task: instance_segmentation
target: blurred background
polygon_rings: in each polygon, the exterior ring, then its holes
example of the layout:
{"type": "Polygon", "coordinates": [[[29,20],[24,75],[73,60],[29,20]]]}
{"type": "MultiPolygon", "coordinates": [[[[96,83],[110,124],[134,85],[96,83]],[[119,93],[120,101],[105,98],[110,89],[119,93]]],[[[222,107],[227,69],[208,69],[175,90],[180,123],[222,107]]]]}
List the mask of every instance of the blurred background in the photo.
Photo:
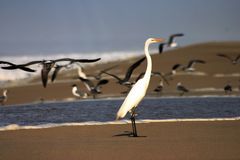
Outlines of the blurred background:
{"type": "Polygon", "coordinates": [[[213,41],[231,41],[240,40],[240,22],[239,18],[240,12],[240,0],[204,0],[200,1],[184,0],[123,0],[119,1],[115,0],[67,0],[43,0],[39,1],[27,0],[0,0],[0,58],[4,56],[45,55],[81,53],[102,53],[120,51],[128,52],[131,51],[142,51],[144,41],[149,37],[167,37],[171,34],[180,32],[185,34],[185,37],[181,39],[181,46],[197,43],[213,41]]]}

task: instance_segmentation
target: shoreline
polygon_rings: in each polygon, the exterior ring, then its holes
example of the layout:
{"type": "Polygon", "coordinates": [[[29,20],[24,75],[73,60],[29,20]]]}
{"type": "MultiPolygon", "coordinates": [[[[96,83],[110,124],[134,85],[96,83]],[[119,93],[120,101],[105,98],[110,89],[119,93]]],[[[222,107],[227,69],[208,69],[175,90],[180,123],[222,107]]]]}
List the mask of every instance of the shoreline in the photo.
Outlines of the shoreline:
{"type": "MultiPolygon", "coordinates": [[[[95,121],[78,122],[62,123],[50,123],[35,125],[26,125],[10,124],[6,126],[0,127],[0,132],[7,131],[26,130],[30,130],[32,129],[37,130],[54,128],[63,127],[85,126],[93,126],[112,125],[122,125],[131,124],[131,121],[127,119],[122,119],[124,120],[112,121],[101,122],[95,121]]],[[[217,117],[213,118],[182,118],[162,119],[142,119],[136,120],[136,123],[139,124],[159,123],[165,123],[184,122],[211,122],[231,121],[240,121],[240,117],[225,117],[223,118],[217,117]]]]}
{"type": "Polygon", "coordinates": [[[31,159],[54,159],[63,160],[70,159],[74,160],[81,159],[104,159],[108,160],[115,159],[124,159],[128,160],[137,159],[143,160],[156,159],[174,159],[179,160],[192,159],[196,160],[229,159],[240,159],[240,155],[239,151],[240,145],[240,121],[222,121],[200,122],[184,122],[142,123],[137,125],[139,137],[134,138],[129,136],[131,129],[131,124],[115,125],[83,126],[72,126],[60,127],[37,130],[21,130],[0,132],[0,137],[1,143],[0,148],[1,152],[0,159],[16,159],[20,160],[31,159]]]}

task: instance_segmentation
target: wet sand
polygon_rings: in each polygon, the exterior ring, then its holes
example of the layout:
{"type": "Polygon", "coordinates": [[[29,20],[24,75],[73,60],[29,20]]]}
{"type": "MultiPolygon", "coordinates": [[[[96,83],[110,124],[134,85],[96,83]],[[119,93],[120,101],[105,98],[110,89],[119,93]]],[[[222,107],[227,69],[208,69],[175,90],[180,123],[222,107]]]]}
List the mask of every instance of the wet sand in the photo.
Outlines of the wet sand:
{"type": "Polygon", "coordinates": [[[131,131],[130,124],[119,125],[115,124],[111,125],[93,126],[82,126],[60,127],[45,129],[32,129],[26,130],[4,131],[0,131],[0,159],[8,160],[12,159],[16,160],[35,159],[43,159],[48,160],[53,159],[64,160],[69,159],[73,160],[82,159],[104,159],[108,160],[117,159],[142,159],[146,160],[157,159],[163,159],[184,160],[188,159],[195,160],[232,159],[240,159],[240,154],[239,150],[240,146],[240,120],[234,121],[188,122],[161,122],[142,124],[137,124],[139,137],[135,138],[124,134],[129,133],[125,131],[131,131]]]}

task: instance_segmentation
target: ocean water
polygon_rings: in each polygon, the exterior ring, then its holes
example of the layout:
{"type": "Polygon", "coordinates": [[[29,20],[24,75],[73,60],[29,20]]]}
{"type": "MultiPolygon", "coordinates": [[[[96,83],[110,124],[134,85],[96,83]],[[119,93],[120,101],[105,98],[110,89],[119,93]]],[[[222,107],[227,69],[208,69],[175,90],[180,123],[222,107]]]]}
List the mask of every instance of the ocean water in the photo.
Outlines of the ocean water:
{"type": "MultiPolygon", "coordinates": [[[[118,99],[85,100],[70,102],[57,102],[37,104],[18,105],[10,106],[0,106],[0,130],[27,128],[42,128],[66,125],[82,125],[114,123],[126,123],[129,118],[129,114],[121,121],[114,121],[117,112],[124,99],[120,98],[118,99]]],[[[137,115],[136,119],[142,121],[170,120],[199,119],[207,120],[210,119],[226,119],[231,118],[239,119],[240,115],[240,97],[191,97],[179,98],[173,97],[171,98],[145,98],[140,104],[137,109],[137,115]]]]}

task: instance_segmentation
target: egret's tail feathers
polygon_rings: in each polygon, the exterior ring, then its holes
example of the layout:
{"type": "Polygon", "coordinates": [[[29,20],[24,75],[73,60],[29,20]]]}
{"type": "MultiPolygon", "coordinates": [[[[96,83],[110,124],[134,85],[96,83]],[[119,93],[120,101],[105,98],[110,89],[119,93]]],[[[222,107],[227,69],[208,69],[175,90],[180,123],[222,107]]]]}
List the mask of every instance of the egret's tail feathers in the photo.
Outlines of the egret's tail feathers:
{"type": "Polygon", "coordinates": [[[121,115],[121,112],[118,112],[116,116],[116,120],[118,120],[124,117],[122,113],[121,115]]]}
{"type": "Polygon", "coordinates": [[[127,113],[127,111],[126,111],[121,108],[120,109],[117,113],[116,118],[116,120],[118,120],[124,117],[125,117],[125,116],[127,113]]]}

